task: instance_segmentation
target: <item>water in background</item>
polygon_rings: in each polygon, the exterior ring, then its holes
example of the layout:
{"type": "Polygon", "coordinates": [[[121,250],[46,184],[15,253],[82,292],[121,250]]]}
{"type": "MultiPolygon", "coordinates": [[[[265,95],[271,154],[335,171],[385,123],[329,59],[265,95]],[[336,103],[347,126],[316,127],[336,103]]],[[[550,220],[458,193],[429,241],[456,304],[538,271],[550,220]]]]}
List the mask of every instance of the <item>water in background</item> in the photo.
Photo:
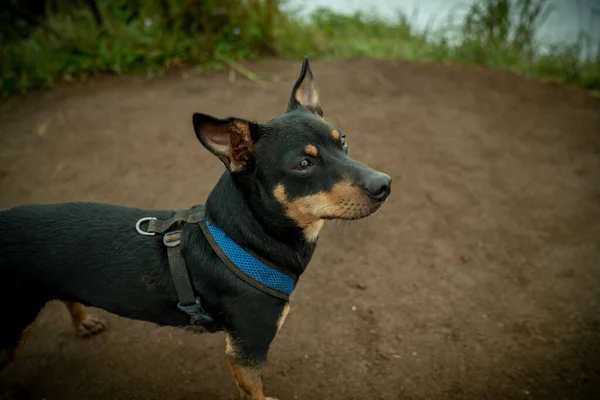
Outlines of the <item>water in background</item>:
{"type": "MultiPolygon", "coordinates": [[[[415,29],[423,31],[429,26],[435,30],[440,28],[452,18],[456,21],[460,20],[474,0],[288,0],[287,8],[297,11],[301,16],[307,16],[320,7],[327,7],[339,13],[351,14],[358,11],[393,20],[397,18],[398,12],[408,16],[415,29]]],[[[600,40],[600,0],[551,0],[550,2],[554,10],[546,21],[540,28],[537,39],[542,49],[548,45],[572,43],[578,40],[580,33],[586,34],[590,39],[582,57],[591,56],[597,53],[600,40]]]]}

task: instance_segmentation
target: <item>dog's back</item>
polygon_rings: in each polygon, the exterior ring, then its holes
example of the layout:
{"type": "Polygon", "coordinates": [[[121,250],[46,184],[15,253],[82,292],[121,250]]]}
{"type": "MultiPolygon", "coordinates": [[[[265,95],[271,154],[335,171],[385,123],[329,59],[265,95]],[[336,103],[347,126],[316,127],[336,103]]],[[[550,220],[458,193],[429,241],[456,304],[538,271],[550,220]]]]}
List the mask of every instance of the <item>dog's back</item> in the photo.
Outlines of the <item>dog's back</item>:
{"type": "Polygon", "coordinates": [[[158,251],[162,245],[159,238],[143,237],[135,233],[135,224],[138,219],[147,216],[163,218],[170,216],[170,211],[149,211],[126,207],[92,203],[65,203],[50,205],[25,205],[0,212],[0,305],[23,301],[43,305],[46,301],[56,299],[65,300],[87,298],[91,304],[109,309],[118,304],[137,286],[146,288],[139,271],[153,268],[160,270],[164,265],[164,252],[158,251]]]}
{"type": "Polygon", "coordinates": [[[9,274],[15,279],[27,274],[27,282],[34,283],[36,274],[44,274],[43,281],[46,286],[78,275],[76,271],[85,269],[88,277],[98,268],[105,270],[106,265],[111,263],[110,254],[115,252],[126,253],[129,249],[122,244],[139,238],[139,246],[131,262],[140,258],[139,249],[152,243],[133,234],[136,220],[144,216],[152,215],[165,216],[168,212],[148,211],[125,207],[93,203],[65,203],[48,205],[25,205],[0,212],[0,267],[3,275],[9,274]],[[83,257],[72,257],[80,252],[83,257]],[[61,266],[54,270],[52,266],[61,266]]]}

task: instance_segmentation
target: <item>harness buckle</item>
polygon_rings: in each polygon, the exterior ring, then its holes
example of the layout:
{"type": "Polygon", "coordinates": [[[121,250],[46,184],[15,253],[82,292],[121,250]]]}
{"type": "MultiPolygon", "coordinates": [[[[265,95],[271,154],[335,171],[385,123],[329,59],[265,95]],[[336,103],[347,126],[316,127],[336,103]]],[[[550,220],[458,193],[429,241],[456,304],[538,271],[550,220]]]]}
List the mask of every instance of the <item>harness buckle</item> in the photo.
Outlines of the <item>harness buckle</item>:
{"type": "Polygon", "coordinates": [[[165,234],[163,237],[163,244],[168,247],[175,247],[179,245],[181,241],[182,231],[183,230],[176,230],[178,231],[173,231],[165,234]]]}
{"type": "Polygon", "coordinates": [[[207,323],[213,323],[213,318],[205,311],[204,311],[201,305],[201,301],[199,297],[196,297],[195,304],[183,305],[179,302],[177,307],[191,317],[191,321],[190,321],[192,325],[201,325],[207,323]]]}
{"type": "Polygon", "coordinates": [[[150,232],[144,231],[141,229],[141,225],[143,222],[147,222],[152,220],[156,220],[158,218],[152,217],[144,217],[140,219],[139,219],[136,224],[135,226],[136,230],[140,235],[149,236],[155,236],[155,232],[150,232]]]}

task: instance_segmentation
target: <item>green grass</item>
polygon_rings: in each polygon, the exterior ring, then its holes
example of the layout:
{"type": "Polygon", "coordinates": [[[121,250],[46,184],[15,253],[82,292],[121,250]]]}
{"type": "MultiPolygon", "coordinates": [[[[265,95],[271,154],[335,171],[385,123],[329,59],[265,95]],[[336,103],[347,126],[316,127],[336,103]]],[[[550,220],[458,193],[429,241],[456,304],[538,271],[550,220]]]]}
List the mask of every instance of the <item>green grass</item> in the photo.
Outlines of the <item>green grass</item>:
{"type": "Polygon", "coordinates": [[[97,0],[106,23],[102,29],[97,26],[90,11],[85,8],[56,7],[48,10],[41,23],[33,28],[2,15],[3,29],[0,33],[1,65],[0,92],[5,95],[52,87],[56,83],[81,79],[104,73],[158,75],[180,65],[195,65],[200,69],[217,69],[223,67],[223,59],[255,59],[267,55],[298,59],[307,53],[312,57],[339,59],[365,57],[419,61],[439,61],[477,65],[510,71],[542,80],[576,85],[586,89],[600,90],[600,57],[582,62],[577,56],[587,40],[583,34],[578,42],[555,48],[546,54],[540,54],[534,34],[552,11],[546,0],[482,0],[471,7],[464,20],[446,27],[441,32],[418,32],[413,29],[410,18],[404,15],[391,22],[360,14],[345,16],[324,9],[316,11],[307,21],[282,13],[280,1],[236,0],[215,1],[203,0],[167,1],[172,18],[168,21],[159,1],[137,2],[142,5],[135,17],[126,0],[97,0]],[[450,34],[453,40],[446,40],[444,33],[450,34]]]}
{"type": "Polygon", "coordinates": [[[91,12],[85,9],[48,14],[41,25],[27,33],[27,38],[11,39],[3,38],[1,42],[1,93],[8,94],[19,92],[23,93],[32,89],[49,87],[58,82],[84,78],[102,73],[126,74],[131,73],[160,74],[173,67],[188,63],[196,63],[205,68],[215,68],[217,54],[233,55],[237,58],[255,58],[263,46],[264,23],[260,20],[264,14],[262,4],[237,7],[234,0],[220,2],[223,6],[213,7],[205,1],[172,2],[173,27],[169,30],[160,8],[155,4],[145,3],[138,18],[130,20],[130,14],[122,9],[118,1],[102,0],[99,3],[106,19],[106,25],[101,29],[95,24],[91,12]]]}

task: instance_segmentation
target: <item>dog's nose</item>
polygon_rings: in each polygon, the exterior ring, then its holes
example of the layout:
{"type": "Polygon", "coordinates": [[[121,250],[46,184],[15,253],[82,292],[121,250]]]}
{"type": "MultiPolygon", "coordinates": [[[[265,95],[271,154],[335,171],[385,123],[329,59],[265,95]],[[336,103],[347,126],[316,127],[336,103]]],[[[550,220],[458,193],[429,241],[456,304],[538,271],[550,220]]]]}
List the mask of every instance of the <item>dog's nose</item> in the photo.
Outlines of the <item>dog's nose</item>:
{"type": "Polygon", "coordinates": [[[391,191],[391,177],[386,174],[378,172],[367,179],[365,189],[368,195],[373,199],[382,201],[386,199],[389,195],[391,191]]]}

